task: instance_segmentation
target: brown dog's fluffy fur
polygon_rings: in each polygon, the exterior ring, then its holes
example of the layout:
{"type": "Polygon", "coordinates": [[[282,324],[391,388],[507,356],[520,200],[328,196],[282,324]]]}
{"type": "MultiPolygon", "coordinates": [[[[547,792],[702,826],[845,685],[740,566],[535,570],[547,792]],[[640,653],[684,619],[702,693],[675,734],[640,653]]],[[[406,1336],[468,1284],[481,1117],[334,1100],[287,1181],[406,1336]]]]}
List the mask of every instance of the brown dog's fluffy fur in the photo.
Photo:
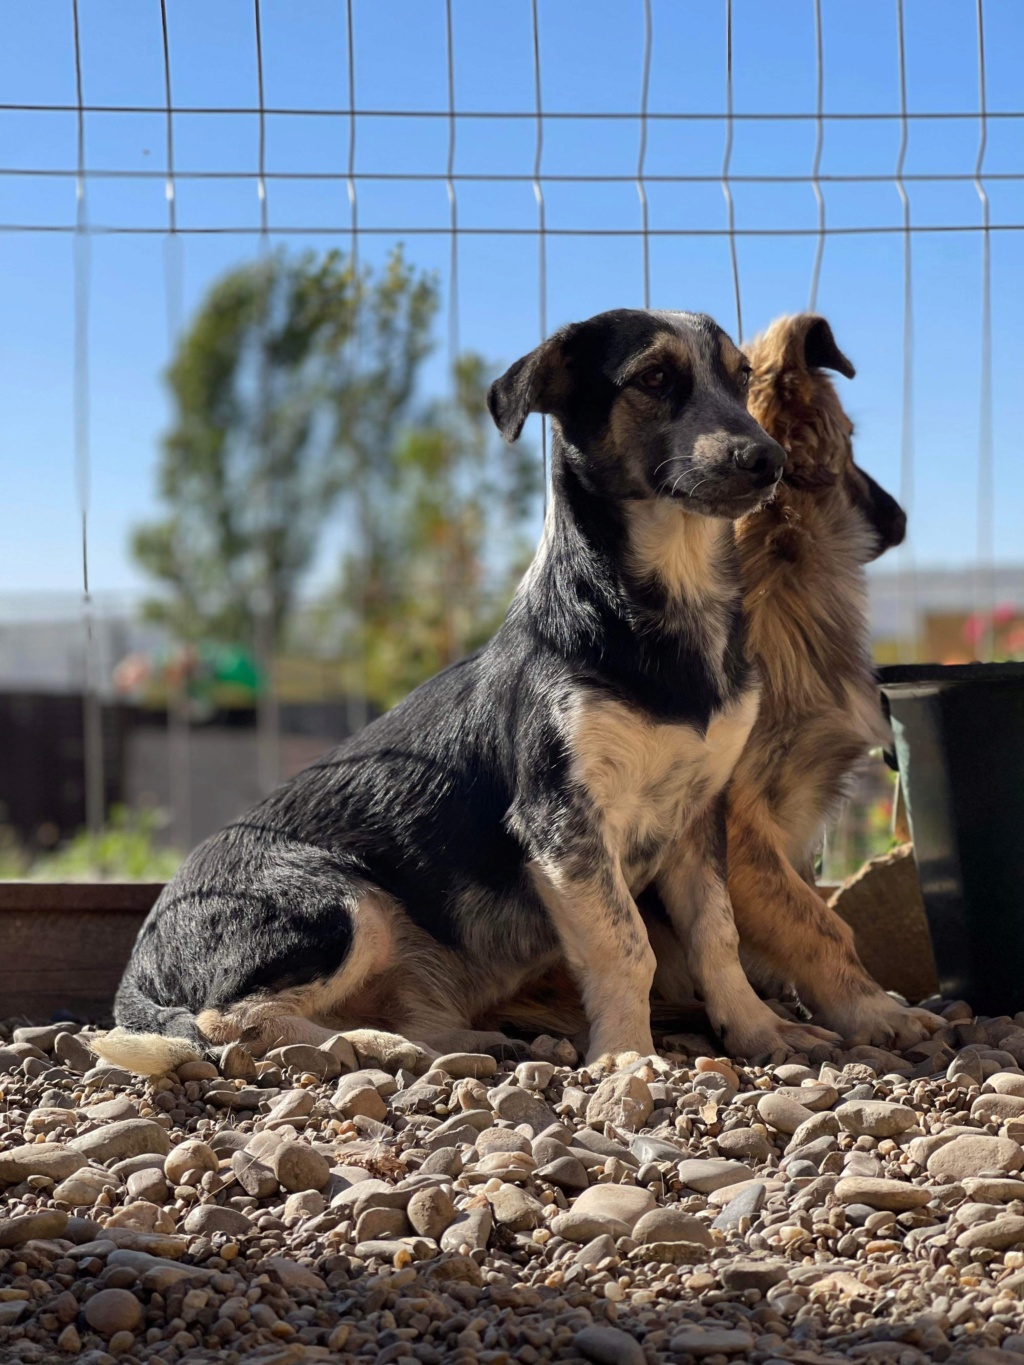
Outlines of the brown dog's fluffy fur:
{"type": "MultiPolygon", "coordinates": [[[[850,780],[871,749],[888,741],[869,649],[865,565],[902,538],[905,522],[899,507],[853,462],[852,426],[825,368],[853,377],[853,367],[838,348],[825,319],[807,314],[781,318],[746,348],[753,370],[749,402],[750,413],[787,451],[787,466],[774,500],[738,523],[737,538],[746,584],[749,650],[762,671],[763,691],[759,716],[729,785],[728,886],[746,963],[753,976],[793,988],[816,1019],[851,1042],[906,1046],[942,1025],[936,1015],[901,1006],[870,977],[857,956],[851,930],[814,890],[814,856],[824,828],[837,814],[850,780]]],[[[568,973],[559,970],[519,998],[505,1016],[514,1025],[572,1033],[584,1023],[568,973]]],[[[672,985],[680,955],[666,927],[648,915],[647,924],[660,962],[655,991],[672,985]]]]}
{"type": "Polygon", "coordinates": [[[852,427],[825,367],[853,376],[853,366],[839,350],[824,319],[805,314],[780,319],[746,348],[754,372],[748,407],[760,423],[787,450],[787,465],[774,501],[739,522],[738,542],[745,580],[750,650],[760,665],[763,687],[759,716],[730,784],[728,843],[729,891],[743,948],[795,989],[817,1020],[854,1042],[906,1046],[941,1025],[935,1015],[902,1007],[870,978],[856,954],[852,932],[813,890],[813,859],[824,825],[837,814],[849,780],[871,749],[887,741],[868,640],[865,564],[903,537],[904,519],[896,504],[853,463],[852,427]]]}

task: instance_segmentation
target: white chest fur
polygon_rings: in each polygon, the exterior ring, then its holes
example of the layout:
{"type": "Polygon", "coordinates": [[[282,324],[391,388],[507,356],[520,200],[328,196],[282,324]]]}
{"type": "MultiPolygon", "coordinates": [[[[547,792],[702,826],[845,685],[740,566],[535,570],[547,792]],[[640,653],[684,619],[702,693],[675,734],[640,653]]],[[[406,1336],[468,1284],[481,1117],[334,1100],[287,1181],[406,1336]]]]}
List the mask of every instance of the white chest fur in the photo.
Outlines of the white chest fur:
{"type": "Polygon", "coordinates": [[[728,781],[756,718],[760,695],[752,688],[714,716],[704,734],[690,724],[655,724],[628,706],[610,699],[586,697],[573,704],[568,727],[574,778],[586,788],[600,817],[609,851],[626,865],[637,848],[647,849],[649,858],[660,859],[657,850],[676,838],[728,781]]]}

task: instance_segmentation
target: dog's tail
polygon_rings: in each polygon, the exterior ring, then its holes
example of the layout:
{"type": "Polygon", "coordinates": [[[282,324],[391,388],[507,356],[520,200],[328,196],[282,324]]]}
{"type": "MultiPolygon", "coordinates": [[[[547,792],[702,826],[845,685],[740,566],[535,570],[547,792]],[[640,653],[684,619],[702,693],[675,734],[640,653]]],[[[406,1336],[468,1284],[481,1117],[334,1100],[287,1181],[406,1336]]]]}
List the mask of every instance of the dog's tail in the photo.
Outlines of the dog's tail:
{"type": "Polygon", "coordinates": [[[210,1044],[200,1030],[195,1016],[185,1008],[159,1006],[132,983],[123,983],[116,996],[115,1011],[119,1026],[91,1043],[92,1048],[103,1060],[141,1075],[149,1076],[166,1075],[187,1061],[199,1060],[210,1050],[210,1044]]]}

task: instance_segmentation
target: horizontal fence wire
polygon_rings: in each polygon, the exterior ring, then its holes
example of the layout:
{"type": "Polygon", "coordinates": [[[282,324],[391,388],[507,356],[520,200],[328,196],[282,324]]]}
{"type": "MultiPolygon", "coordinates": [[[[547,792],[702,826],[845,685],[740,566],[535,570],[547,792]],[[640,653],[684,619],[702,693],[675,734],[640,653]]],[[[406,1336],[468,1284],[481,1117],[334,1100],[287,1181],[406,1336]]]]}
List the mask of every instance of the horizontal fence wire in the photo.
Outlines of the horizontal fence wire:
{"type": "MultiPolygon", "coordinates": [[[[1022,183],[1024,171],[951,171],[823,173],[820,168],[825,125],[844,122],[893,123],[901,129],[904,145],[909,124],[935,122],[978,122],[979,110],[824,110],[820,9],[815,9],[817,96],[814,111],[734,111],[730,97],[725,110],[650,110],[647,97],[652,41],[650,8],[644,8],[644,49],[641,94],[636,110],[551,110],[543,107],[540,94],[538,20],[534,14],[534,109],[459,109],[450,84],[447,108],[389,108],[357,105],[317,106],[250,104],[229,105],[125,103],[0,102],[0,113],[65,113],[78,115],[156,115],[212,118],[250,116],[258,120],[262,140],[268,118],[346,119],[349,129],[348,165],[343,169],[307,170],[237,169],[0,166],[0,178],[133,181],[256,182],[261,196],[259,223],[178,223],[176,231],[184,235],[313,236],[355,235],[382,236],[585,237],[639,238],[643,246],[644,296],[649,294],[649,241],[653,238],[818,238],[818,250],[810,295],[815,298],[824,240],[829,236],[906,235],[906,223],[826,224],[823,185],[944,184],[1022,183]],[[358,183],[436,184],[446,190],[451,208],[456,184],[530,184],[539,200],[537,226],[468,226],[451,220],[447,226],[413,222],[373,225],[358,222],[356,187],[358,183]],[[547,172],[539,166],[545,122],[637,122],[640,126],[640,152],[636,171],[616,173],[547,172]],[[444,169],[415,171],[355,168],[356,127],[360,120],[442,120],[449,126],[449,154],[444,169]],[[737,123],[810,123],[816,126],[814,165],[807,173],[743,173],[730,170],[731,127],[737,123]],[[458,172],[453,165],[454,129],[459,122],[476,120],[533,122],[537,127],[537,154],[533,171],[458,172]],[[641,222],[633,227],[548,226],[540,187],[556,185],[634,185],[638,191],[641,222]],[[644,166],[647,123],[722,124],[726,134],[726,155],[720,172],[650,172],[644,166]],[[730,188],[735,185],[807,185],[814,190],[818,225],[803,227],[736,226],[730,188]],[[351,212],[348,223],[267,223],[265,187],[268,182],[341,183],[347,186],[351,212]],[[726,197],[728,224],[721,227],[660,227],[650,225],[646,186],[721,185],[726,197]]],[[[912,234],[1024,231],[1024,222],[911,223],[912,234]]],[[[91,223],[86,230],[93,235],[158,235],[167,229],[147,224],[91,223]]],[[[0,233],[56,233],[81,231],[74,223],[0,222],[0,233]]],[[[351,6],[347,6],[349,87],[354,90],[354,49],[351,6]]],[[[985,110],[985,120],[1019,121],[1024,110],[985,110]]]]}
{"type": "MultiPolygon", "coordinates": [[[[793,121],[816,122],[819,117],[818,111],[751,111],[730,113],[726,111],[649,111],[645,113],[640,109],[616,111],[544,110],[544,121],[569,120],[593,121],[616,120],[686,122],[766,121],[793,121]]],[[[175,105],[172,112],[177,115],[229,116],[233,115],[322,117],[349,118],[406,118],[450,120],[449,109],[269,106],[214,106],[175,105]]],[[[901,121],[962,120],[976,122],[979,115],[976,109],[963,111],[873,111],[827,111],[819,115],[827,121],[901,121]]],[[[83,114],[166,114],[166,107],[161,104],[83,104],[83,114]]],[[[531,110],[477,110],[455,109],[455,119],[500,119],[534,121],[537,114],[531,110]]],[[[0,112],[59,112],[78,114],[78,103],[22,103],[0,102],[0,112]]],[[[988,111],[988,121],[1024,119],[1024,110],[988,111]]]]}
{"type": "MultiPolygon", "coordinates": [[[[306,171],[267,171],[262,172],[264,180],[345,182],[352,180],[390,182],[432,182],[445,185],[449,182],[510,183],[620,184],[653,183],[678,184],[721,184],[723,177],[721,173],[696,174],[632,173],[619,174],[458,172],[306,171]]],[[[725,177],[730,183],[768,184],[893,183],[894,173],[812,174],[749,174],[731,173],[725,177]]],[[[261,174],[255,169],[250,171],[228,170],[176,170],[173,176],[178,180],[215,180],[253,181],[261,174]]],[[[167,172],[163,170],[86,168],[82,174],[87,178],[146,180],[166,180],[167,172]]],[[[925,172],[904,174],[900,177],[906,182],[960,182],[977,184],[977,171],[963,172],[925,172]]],[[[0,167],[0,176],[76,179],[80,173],[75,169],[0,167]]],[[[982,175],[985,181],[1024,181],[1024,172],[986,172],[982,175]]]]}
{"type": "MultiPolygon", "coordinates": [[[[747,237],[752,238],[797,237],[816,238],[820,233],[818,227],[796,228],[650,228],[645,232],[642,228],[547,227],[477,227],[459,226],[460,236],[558,237],[653,238],[747,237]]],[[[952,233],[1017,232],[1024,230],[1024,222],[995,224],[912,224],[908,229],[900,225],[832,226],[827,229],[827,236],[855,236],[952,233]]],[[[359,226],[360,236],[451,236],[451,226],[408,225],[359,226]]],[[[338,236],[351,230],[348,224],[332,226],[316,225],[271,224],[267,230],[272,236],[338,236]]],[[[248,225],[178,226],[179,235],[216,235],[261,236],[265,230],[260,224],[248,225]]],[[[167,233],[167,227],[93,224],[84,230],[88,235],[162,236],[167,233]]],[[[76,234],[80,231],[75,224],[18,224],[0,223],[0,233],[76,234]]]]}

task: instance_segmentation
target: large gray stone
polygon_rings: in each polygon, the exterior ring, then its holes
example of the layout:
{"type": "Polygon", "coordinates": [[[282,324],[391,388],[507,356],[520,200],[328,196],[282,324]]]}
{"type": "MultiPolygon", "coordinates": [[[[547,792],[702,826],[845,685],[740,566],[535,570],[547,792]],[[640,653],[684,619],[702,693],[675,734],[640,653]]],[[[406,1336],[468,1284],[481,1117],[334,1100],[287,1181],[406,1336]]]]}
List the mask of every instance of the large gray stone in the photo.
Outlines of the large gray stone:
{"type": "Polygon", "coordinates": [[[590,1187],[580,1195],[569,1209],[555,1218],[551,1226],[553,1231],[567,1240],[584,1243],[604,1234],[615,1238],[630,1234],[640,1218],[656,1206],[655,1197],[649,1190],[634,1186],[599,1184],[590,1187]]]}
{"type": "Polygon", "coordinates": [[[1024,1150],[1015,1142],[1010,1139],[978,1133],[959,1136],[932,1153],[927,1160],[927,1169],[930,1176],[946,1176],[959,1180],[992,1172],[1014,1174],[1024,1166],[1024,1150]]]}
{"type": "Polygon", "coordinates": [[[706,1195],[725,1186],[754,1178],[754,1171],[747,1165],[741,1162],[715,1158],[692,1158],[680,1162],[677,1171],[679,1179],[690,1188],[706,1195]]]}
{"type": "Polygon", "coordinates": [[[89,1163],[85,1155],[69,1146],[46,1142],[21,1145],[0,1153],[0,1186],[19,1183],[33,1175],[46,1176],[55,1181],[62,1181],[89,1163]]]}
{"type": "Polygon", "coordinates": [[[850,1176],[838,1181],[835,1187],[835,1197],[848,1204],[864,1204],[876,1210],[886,1210],[898,1213],[925,1206],[936,1195],[934,1190],[893,1179],[850,1176]]]}
{"type": "Polygon", "coordinates": [[[757,1102],[757,1112],[767,1126],[787,1135],[791,1135],[812,1116],[812,1110],[789,1096],[768,1090],[757,1102]]]}
{"type": "Polygon", "coordinates": [[[857,1100],[844,1103],[835,1110],[835,1114],[844,1130],[856,1136],[869,1136],[877,1138],[888,1138],[898,1136],[918,1124],[918,1114],[909,1106],[877,1100],[857,1100]]]}
{"type": "Polygon", "coordinates": [[[627,1072],[619,1072],[609,1076],[599,1084],[588,1104],[586,1112],[586,1122],[598,1128],[609,1122],[619,1129],[634,1130],[643,1126],[653,1109],[653,1100],[649,1087],[641,1077],[627,1072]]]}
{"type": "Polygon", "coordinates": [[[749,1353],[754,1348],[756,1339],[749,1331],[715,1326],[708,1327],[693,1325],[674,1333],[669,1342],[670,1350],[677,1354],[689,1354],[699,1358],[711,1355],[733,1355],[749,1353]]]}
{"type": "Polygon", "coordinates": [[[533,1094],[517,1086],[503,1085],[488,1091],[488,1099],[495,1113],[500,1117],[516,1125],[525,1124],[533,1130],[534,1135],[538,1135],[558,1120],[550,1106],[533,1094]]]}
{"type": "Polygon", "coordinates": [[[605,1325],[595,1325],[583,1329],[576,1335],[573,1344],[578,1353],[596,1365],[646,1365],[646,1357],[643,1349],[637,1340],[621,1329],[605,1325]]]}
{"type": "Polygon", "coordinates": [[[167,1131],[154,1121],[144,1118],[135,1118],[107,1124],[72,1140],[68,1145],[89,1160],[103,1164],[146,1153],[165,1155],[171,1150],[167,1131]]]}
{"type": "Polygon", "coordinates": [[[763,1206],[766,1195],[766,1187],[763,1183],[753,1182],[727,1203],[711,1225],[716,1230],[727,1232],[735,1229],[743,1218],[753,1218],[763,1206]]]}

